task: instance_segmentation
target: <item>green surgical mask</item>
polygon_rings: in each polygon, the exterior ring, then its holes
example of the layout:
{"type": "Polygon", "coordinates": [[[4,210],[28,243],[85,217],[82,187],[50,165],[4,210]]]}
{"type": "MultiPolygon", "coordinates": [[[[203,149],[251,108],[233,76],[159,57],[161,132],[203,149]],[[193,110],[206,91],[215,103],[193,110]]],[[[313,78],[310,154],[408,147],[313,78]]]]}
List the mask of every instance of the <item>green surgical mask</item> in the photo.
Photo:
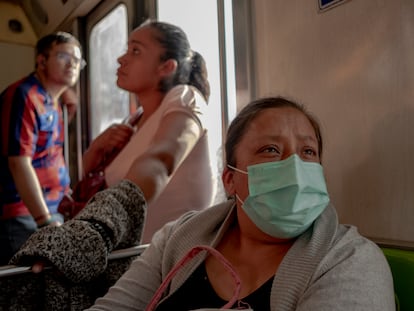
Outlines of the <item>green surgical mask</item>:
{"type": "Polygon", "coordinates": [[[317,217],[321,214],[329,203],[329,199],[322,167],[319,163],[302,161],[298,155],[294,154],[287,159],[280,161],[269,162],[248,166],[248,172],[229,166],[237,171],[248,175],[249,195],[244,202],[236,195],[237,199],[242,203],[242,208],[248,216],[259,229],[273,237],[282,238],[292,238],[298,236],[309,228],[317,217]]]}

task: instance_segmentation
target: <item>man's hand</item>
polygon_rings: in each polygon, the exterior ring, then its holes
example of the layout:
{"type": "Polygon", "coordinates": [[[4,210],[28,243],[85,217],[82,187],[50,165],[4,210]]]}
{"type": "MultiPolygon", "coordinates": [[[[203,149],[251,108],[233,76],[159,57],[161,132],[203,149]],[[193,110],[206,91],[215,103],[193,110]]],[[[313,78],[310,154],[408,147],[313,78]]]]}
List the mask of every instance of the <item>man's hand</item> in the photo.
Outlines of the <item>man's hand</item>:
{"type": "Polygon", "coordinates": [[[33,264],[31,269],[33,273],[40,273],[45,269],[43,268],[49,264],[47,262],[43,260],[38,260],[40,261],[37,261],[33,264]]]}
{"type": "Polygon", "coordinates": [[[79,104],[79,98],[76,92],[71,88],[67,88],[62,94],[60,98],[61,98],[62,104],[66,106],[67,108],[68,115],[68,119],[69,123],[72,120],[76,113],[77,108],[79,104]]]}

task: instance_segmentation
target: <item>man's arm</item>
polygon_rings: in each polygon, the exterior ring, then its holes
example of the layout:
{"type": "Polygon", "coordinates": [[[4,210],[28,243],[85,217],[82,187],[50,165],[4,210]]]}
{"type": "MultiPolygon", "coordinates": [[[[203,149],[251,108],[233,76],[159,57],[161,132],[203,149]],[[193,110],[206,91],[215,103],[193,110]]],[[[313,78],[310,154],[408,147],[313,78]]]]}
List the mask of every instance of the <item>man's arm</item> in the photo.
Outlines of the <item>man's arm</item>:
{"type": "Polygon", "coordinates": [[[66,106],[67,107],[68,117],[68,122],[70,122],[74,117],[76,113],[77,109],[79,105],[79,98],[75,91],[71,88],[68,88],[62,93],[61,98],[62,104],[66,106]]]}
{"type": "MultiPolygon", "coordinates": [[[[42,225],[51,220],[51,216],[43,196],[42,189],[34,169],[31,163],[31,158],[28,156],[13,156],[8,158],[8,164],[18,191],[23,201],[38,225],[42,225]]],[[[60,224],[58,222],[54,222],[55,226],[60,224]]]]}

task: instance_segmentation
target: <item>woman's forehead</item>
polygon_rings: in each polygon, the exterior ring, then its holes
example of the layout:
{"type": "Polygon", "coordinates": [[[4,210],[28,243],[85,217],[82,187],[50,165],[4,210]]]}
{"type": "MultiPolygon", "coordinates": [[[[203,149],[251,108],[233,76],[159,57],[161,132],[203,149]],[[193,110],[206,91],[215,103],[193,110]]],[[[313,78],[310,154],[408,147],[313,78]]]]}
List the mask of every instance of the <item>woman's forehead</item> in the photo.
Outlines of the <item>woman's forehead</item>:
{"type": "Polygon", "coordinates": [[[262,124],[265,126],[270,125],[274,123],[282,123],[294,121],[301,123],[307,123],[311,124],[307,116],[301,111],[293,107],[270,107],[259,111],[258,111],[252,119],[251,122],[255,122],[259,123],[263,120],[275,121],[270,124],[266,123],[262,124]]]}
{"type": "Polygon", "coordinates": [[[136,41],[149,44],[150,43],[157,43],[156,37],[155,35],[155,31],[152,27],[148,26],[142,26],[132,31],[129,37],[129,41],[130,43],[136,41]]]}
{"type": "Polygon", "coordinates": [[[267,108],[257,113],[247,125],[246,134],[251,133],[256,133],[257,135],[274,132],[283,134],[282,133],[294,131],[295,132],[310,135],[316,137],[315,130],[307,116],[301,111],[292,107],[278,107],[276,108],[267,108]]]}

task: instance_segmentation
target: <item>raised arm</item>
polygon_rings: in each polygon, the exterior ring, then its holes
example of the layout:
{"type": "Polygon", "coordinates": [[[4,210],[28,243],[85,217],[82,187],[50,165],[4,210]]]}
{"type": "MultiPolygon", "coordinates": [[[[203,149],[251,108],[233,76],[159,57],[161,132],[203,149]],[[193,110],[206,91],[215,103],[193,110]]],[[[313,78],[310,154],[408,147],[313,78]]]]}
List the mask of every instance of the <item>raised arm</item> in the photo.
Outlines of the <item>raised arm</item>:
{"type": "Polygon", "coordinates": [[[172,175],[194,147],[203,132],[200,126],[191,114],[181,111],[176,111],[167,114],[161,121],[162,126],[159,127],[152,142],[148,148],[141,156],[137,157],[131,166],[125,178],[130,180],[139,186],[144,193],[147,202],[151,202],[162,192],[172,175]]]}
{"type": "Polygon", "coordinates": [[[63,105],[66,106],[68,114],[68,121],[70,122],[74,117],[78,108],[79,104],[79,98],[75,91],[72,88],[68,88],[61,94],[60,98],[62,102],[63,105]]]}

